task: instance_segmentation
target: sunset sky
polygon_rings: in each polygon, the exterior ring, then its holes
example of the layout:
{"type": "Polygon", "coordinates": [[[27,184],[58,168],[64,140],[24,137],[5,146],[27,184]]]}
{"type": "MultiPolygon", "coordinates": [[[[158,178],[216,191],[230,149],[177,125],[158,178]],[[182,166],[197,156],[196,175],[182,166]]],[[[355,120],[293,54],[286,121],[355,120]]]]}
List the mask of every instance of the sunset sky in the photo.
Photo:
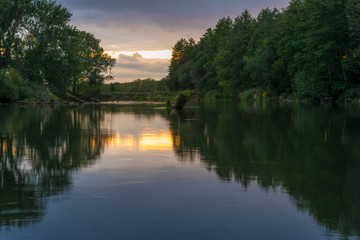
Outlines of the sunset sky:
{"type": "Polygon", "coordinates": [[[116,81],[123,82],[128,82],[138,78],[145,78],[150,77],[158,80],[167,75],[167,70],[171,53],[171,49],[178,39],[193,37],[197,41],[207,28],[214,27],[220,18],[226,16],[235,17],[239,15],[247,8],[254,17],[262,9],[267,7],[280,9],[288,6],[289,0],[185,0],[179,1],[169,0],[63,0],[57,1],[73,13],[72,24],[83,30],[93,33],[97,38],[101,39],[101,46],[112,56],[118,58],[116,66],[112,71],[116,81]]]}

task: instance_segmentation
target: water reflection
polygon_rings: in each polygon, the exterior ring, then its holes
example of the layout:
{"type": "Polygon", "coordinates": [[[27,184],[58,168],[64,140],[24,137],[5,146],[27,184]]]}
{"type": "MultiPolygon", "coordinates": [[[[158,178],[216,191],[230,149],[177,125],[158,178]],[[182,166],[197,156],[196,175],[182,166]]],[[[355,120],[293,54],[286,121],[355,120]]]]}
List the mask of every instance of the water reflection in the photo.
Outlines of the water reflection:
{"type": "Polygon", "coordinates": [[[150,149],[165,150],[172,150],[172,144],[169,132],[152,133],[141,130],[135,132],[123,134],[112,130],[113,126],[121,124],[117,129],[122,127],[126,129],[135,122],[127,121],[127,116],[150,119],[160,115],[161,111],[144,111],[144,106],[140,105],[133,106],[123,105],[86,105],[79,107],[34,107],[2,106],[0,110],[0,166],[0,226],[11,227],[11,226],[24,227],[40,221],[42,216],[46,213],[47,198],[54,196],[64,194],[70,187],[72,183],[72,172],[93,165],[103,152],[106,146],[116,148],[126,148],[136,151],[145,151],[150,149]],[[121,113],[121,121],[116,122],[112,120],[121,113]]]}
{"type": "MultiPolygon", "coordinates": [[[[157,162],[165,162],[170,153],[175,152],[177,160],[184,162],[201,162],[204,167],[214,172],[222,182],[236,181],[246,189],[251,183],[255,183],[265,191],[274,191],[277,195],[279,187],[284,190],[299,211],[311,214],[318,224],[346,236],[360,235],[360,166],[359,109],[353,108],[319,107],[267,104],[245,104],[216,103],[194,108],[190,108],[180,111],[172,111],[168,116],[163,109],[156,109],[147,105],[87,105],[75,108],[63,107],[35,107],[1,106],[0,130],[0,226],[9,227],[13,226],[24,227],[40,221],[46,211],[48,198],[64,194],[72,187],[72,172],[94,165],[101,155],[113,156],[111,164],[118,160],[119,152],[123,151],[122,156],[128,157],[135,153],[139,158],[132,166],[133,176],[125,174],[120,178],[125,181],[137,181],[136,174],[144,174],[137,167],[152,163],[143,158],[155,153],[153,159],[163,155],[157,162]],[[170,127],[161,125],[166,119],[170,127]]],[[[172,196],[176,195],[169,186],[167,194],[172,196]]],[[[161,193],[163,189],[155,189],[161,193]]],[[[131,193],[132,188],[127,186],[131,193]]]]}
{"type": "Polygon", "coordinates": [[[141,151],[145,151],[149,150],[154,151],[171,151],[173,145],[171,135],[166,131],[160,131],[156,133],[143,133],[137,138],[133,135],[128,135],[122,136],[121,134],[117,134],[112,137],[107,141],[107,145],[117,148],[127,148],[128,150],[141,151]]]}
{"type": "Polygon", "coordinates": [[[104,112],[98,111],[83,111],[79,109],[58,108],[54,109],[49,107],[35,108],[20,108],[15,106],[1,107],[0,132],[0,171],[1,175],[0,182],[0,225],[9,226],[26,226],[38,221],[45,212],[46,197],[62,194],[68,189],[71,184],[70,172],[75,170],[92,165],[103,149],[106,141],[111,137],[111,133],[100,128],[100,123],[104,116],[104,112]]]}
{"type": "Polygon", "coordinates": [[[191,161],[200,155],[201,160],[207,169],[215,172],[222,181],[230,181],[234,180],[246,188],[251,182],[255,182],[265,190],[270,190],[282,185],[300,212],[307,212],[314,217],[319,224],[325,227],[330,231],[338,231],[345,236],[360,235],[360,152],[359,123],[360,117],[358,113],[359,109],[352,107],[345,109],[333,107],[317,106],[293,106],[255,103],[251,104],[240,104],[218,103],[195,109],[187,109],[183,111],[174,111],[169,115],[170,127],[173,137],[175,150],[181,161],[191,161]]]}

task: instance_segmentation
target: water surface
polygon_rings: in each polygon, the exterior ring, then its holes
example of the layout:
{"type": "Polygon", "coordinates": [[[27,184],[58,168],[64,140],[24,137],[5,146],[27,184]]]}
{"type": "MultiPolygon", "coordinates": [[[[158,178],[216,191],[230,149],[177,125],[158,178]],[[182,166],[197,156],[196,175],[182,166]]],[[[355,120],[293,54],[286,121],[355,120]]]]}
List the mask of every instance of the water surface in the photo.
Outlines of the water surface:
{"type": "Polygon", "coordinates": [[[356,107],[341,107],[253,103],[208,103],[178,111],[165,112],[161,105],[149,103],[92,104],[76,107],[61,106],[57,107],[0,106],[0,239],[202,239],[359,239],[360,229],[360,110],[356,107]]]}

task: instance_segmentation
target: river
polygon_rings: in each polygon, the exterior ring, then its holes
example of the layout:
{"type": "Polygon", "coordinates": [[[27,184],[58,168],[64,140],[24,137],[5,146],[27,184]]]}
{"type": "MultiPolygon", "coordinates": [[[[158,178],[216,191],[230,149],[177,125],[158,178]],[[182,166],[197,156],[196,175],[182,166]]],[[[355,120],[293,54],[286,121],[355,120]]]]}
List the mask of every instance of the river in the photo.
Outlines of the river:
{"type": "Polygon", "coordinates": [[[360,108],[353,106],[343,107],[277,103],[244,103],[222,102],[203,103],[176,111],[165,111],[163,104],[120,102],[120,103],[73,106],[30,106],[0,105],[0,240],[24,239],[45,240],[69,239],[240,239],[245,240],[272,239],[360,239],[360,108]]]}

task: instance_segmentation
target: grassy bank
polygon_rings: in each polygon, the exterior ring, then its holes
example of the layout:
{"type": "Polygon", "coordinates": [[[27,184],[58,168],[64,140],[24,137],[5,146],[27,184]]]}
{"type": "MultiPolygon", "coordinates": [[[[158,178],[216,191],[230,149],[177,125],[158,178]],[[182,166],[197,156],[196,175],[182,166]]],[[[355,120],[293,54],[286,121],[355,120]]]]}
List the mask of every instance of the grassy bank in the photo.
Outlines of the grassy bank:
{"type": "MultiPolygon", "coordinates": [[[[120,101],[146,101],[165,102],[169,99],[173,104],[180,92],[185,95],[190,95],[195,90],[171,91],[167,90],[164,81],[157,81],[150,79],[137,80],[127,83],[114,83],[102,85],[94,89],[89,89],[85,87],[79,88],[79,94],[74,94],[68,93],[64,96],[59,97],[54,94],[46,87],[39,87],[29,99],[29,97],[14,101],[1,101],[4,102],[15,102],[25,104],[55,104],[70,103],[74,102],[78,103],[93,102],[120,101]]],[[[336,97],[329,97],[325,96],[316,99],[309,97],[305,97],[293,92],[277,94],[268,89],[258,88],[253,88],[239,92],[237,95],[230,95],[218,90],[212,90],[205,92],[199,92],[197,96],[200,100],[209,101],[222,101],[226,100],[245,101],[279,101],[319,103],[350,103],[359,104],[360,96],[360,87],[353,86],[336,97]]]]}

